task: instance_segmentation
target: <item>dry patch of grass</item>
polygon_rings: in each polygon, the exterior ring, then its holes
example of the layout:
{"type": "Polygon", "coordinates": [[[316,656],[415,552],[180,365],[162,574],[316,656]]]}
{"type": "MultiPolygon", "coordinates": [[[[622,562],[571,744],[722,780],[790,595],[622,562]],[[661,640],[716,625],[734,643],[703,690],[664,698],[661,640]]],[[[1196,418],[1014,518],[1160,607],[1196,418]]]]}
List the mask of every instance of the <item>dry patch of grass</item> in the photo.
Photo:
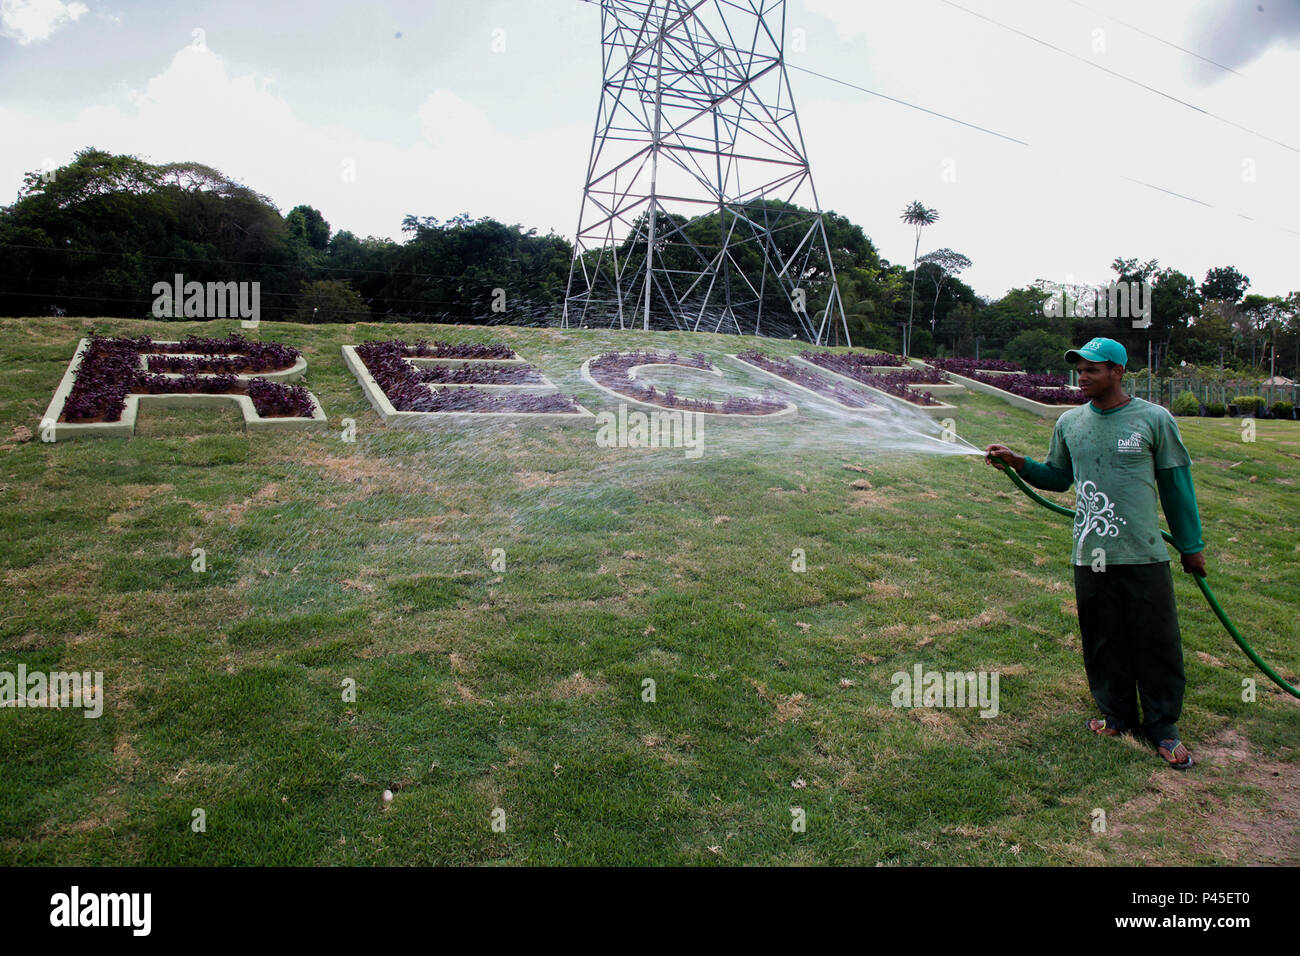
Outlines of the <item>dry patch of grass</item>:
{"type": "Polygon", "coordinates": [[[415,470],[417,465],[408,466],[399,461],[364,456],[359,453],[341,457],[327,454],[316,446],[307,446],[300,450],[299,463],[318,469],[328,480],[341,484],[356,486],[358,493],[347,500],[367,497],[378,490],[415,494],[425,494],[447,490],[426,479],[415,470]]]}
{"type": "Polygon", "coordinates": [[[772,695],[765,684],[752,678],[746,678],[761,699],[773,706],[778,723],[784,723],[798,718],[802,713],[807,700],[807,696],[800,691],[790,695],[772,695]]]}
{"type": "Polygon", "coordinates": [[[852,484],[853,494],[850,506],[855,509],[867,507],[891,510],[891,498],[886,494],[867,488],[859,488],[857,482],[852,484]]]}
{"type": "Polygon", "coordinates": [[[1174,820],[1194,847],[1232,864],[1300,865],[1300,780],[1294,764],[1272,761],[1255,752],[1247,740],[1238,732],[1228,728],[1193,750],[1198,765],[1183,773],[1160,766],[1153,771],[1147,791],[1108,813],[1109,834],[1127,858],[1146,864],[1170,864],[1186,862],[1181,841],[1150,847],[1124,848],[1124,844],[1137,834],[1166,833],[1174,820]],[[1224,783],[1263,792],[1265,807],[1261,809],[1237,795],[1221,796],[1224,783]]]}
{"type": "Polygon", "coordinates": [[[105,827],[111,827],[125,823],[127,819],[127,814],[122,808],[115,806],[108,806],[103,811],[74,822],[65,828],[71,833],[82,833],[105,827]]]}
{"type": "Polygon", "coordinates": [[[807,697],[799,691],[792,695],[784,695],[777,698],[776,705],[776,714],[778,722],[782,723],[800,717],[807,697]]]}
{"type": "Polygon", "coordinates": [[[595,694],[605,689],[607,685],[600,681],[591,679],[584,675],[581,671],[577,671],[573,675],[558,682],[552,689],[552,699],[559,700],[566,700],[590,696],[595,694]]]}
{"type": "Polygon", "coordinates": [[[1035,588],[1050,593],[1056,593],[1065,589],[1066,585],[1062,581],[1037,577],[1017,568],[1007,568],[1006,572],[1015,577],[1022,579],[1035,588]]]}
{"type": "Polygon", "coordinates": [[[939,710],[923,708],[913,708],[908,711],[908,716],[913,720],[919,723],[936,736],[945,741],[953,739],[957,733],[957,727],[953,717],[939,710]]]}
{"type": "Polygon", "coordinates": [[[483,703],[484,699],[475,693],[475,691],[467,685],[458,681],[453,685],[462,702],[469,703],[483,703]]]}
{"type": "Polygon", "coordinates": [[[936,615],[931,615],[932,624],[913,626],[912,631],[921,636],[930,638],[948,635],[959,632],[963,633],[991,626],[1006,621],[1006,613],[1000,608],[991,608],[974,617],[944,621],[936,615]]]}

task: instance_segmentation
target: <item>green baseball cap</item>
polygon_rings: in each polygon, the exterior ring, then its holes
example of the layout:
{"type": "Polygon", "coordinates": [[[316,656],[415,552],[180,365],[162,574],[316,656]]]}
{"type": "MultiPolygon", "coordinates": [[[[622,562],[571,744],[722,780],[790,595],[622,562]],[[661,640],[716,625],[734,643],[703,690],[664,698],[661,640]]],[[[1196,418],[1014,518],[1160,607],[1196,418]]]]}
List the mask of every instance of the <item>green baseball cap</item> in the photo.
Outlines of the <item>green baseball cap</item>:
{"type": "Polygon", "coordinates": [[[1078,349],[1072,349],[1064,353],[1067,363],[1073,364],[1082,359],[1094,362],[1113,362],[1121,366],[1127,366],[1127,353],[1125,347],[1120,343],[1112,339],[1097,336],[1078,349]]]}

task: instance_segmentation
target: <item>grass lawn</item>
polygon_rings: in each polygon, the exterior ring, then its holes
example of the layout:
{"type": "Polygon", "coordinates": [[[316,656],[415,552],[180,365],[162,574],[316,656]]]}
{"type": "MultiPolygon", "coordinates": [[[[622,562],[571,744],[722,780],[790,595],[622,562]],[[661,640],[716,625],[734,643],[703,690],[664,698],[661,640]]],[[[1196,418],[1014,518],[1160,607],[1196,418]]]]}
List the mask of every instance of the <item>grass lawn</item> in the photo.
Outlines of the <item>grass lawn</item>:
{"type": "MultiPolygon", "coordinates": [[[[1084,734],[1091,715],[1073,606],[1068,522],[1031,503],[977,457],[876,452],[815,413],[784,423],[709,422],[698,461],[677,450],[597,448],[595,423],[449,424],[424,433],[385,430],[341,360],[340,345],[391,337],[507,342],[595,412],[616,404],[579,378],[581,361],[611,346],[705,351],[736,377],[736,337],[429,326],[310,326],[265,323],[256,335],[300,347],[331,429],[317,434],[244,434],[236,411],[142,412],[136,438],[43,443],[32,436],[79,338],[90,328],[130,335],[224,334],[235,324],[41,318],[0,320],[0,669],[103,671],[107,703],[97,721],[72,710],[0,709],[0,864],[1133,864],[1300,863],[1300,703],[1276,691],[1231,643],[1192,584],[1176,572],[1189,687],[1180,729],[1202,764],[1178,775],[1142,745],[1084,734]],[[892,673],[934,670],[1000,672],[1000,713],[891,707],[892,673]],[[1242,701],[1242,679],[1257,678],[1258,700],[1242,701]],[[342,417],[356,419],[356,442],[342,441],[342,417]],[[205,549],[207,571],[191,571],[192,549],[205,549]],[[807,830],[794,833],[792,808],[803,808],[807,830]],[[806,572],[791,570],[794,549],[806,552],[806,572]]],[[[1180,420],[1203,512],[1212,587],[1263,657],[1294,682],[1300,663],[1299,423],[1261,421],[1252,445],[1234,420],[1180,420]]],[[[955,396],[959,432],[978,446],[997,439],[1042,458],[1052,424],[986,395],[955,396]]],[[[768,342],[771,350],[796,354],[796,342],[768,342]]]]}

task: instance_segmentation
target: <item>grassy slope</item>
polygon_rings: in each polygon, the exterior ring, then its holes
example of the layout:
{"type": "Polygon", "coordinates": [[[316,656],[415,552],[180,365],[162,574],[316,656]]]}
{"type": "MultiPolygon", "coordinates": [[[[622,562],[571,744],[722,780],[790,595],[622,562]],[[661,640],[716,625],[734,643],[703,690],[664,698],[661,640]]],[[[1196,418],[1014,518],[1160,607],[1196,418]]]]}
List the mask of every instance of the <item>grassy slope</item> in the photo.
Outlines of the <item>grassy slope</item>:
{"type": "MultiPolygon", "coordinates": [[[[0,566],[0,668],[103,670],[109,702],[99,721],[69,711],[0,710],[0,863],[1024,863],[1300,861],[1294,818],[1300,711],[1261,677],[1259,702],[1241,702],[1240,679],[1256,674],[1178,574],[1189,685],[1182,732],[1207,760],[1178,779],[1140,746],[1085,737],[1079,725],[1092,711],[1079,656],[1065,521],[1036,508],[976,458],[882,455],[838,445],[831,427],[789,455],[720,446],[689,464],[676,452],[596,448],[593,423],[484,429],[479,423],[420,434],[384,431],[342,363],[339,345],[392,334],[509,342],[595,410],[612,403],[578,379],[578,364],[609,342],[734,352],[735,338],[500,329],[265,325],[260,335],[300,346],[310,362],[307,381],[331,418],[356,417],[359,435],[245,435],[234,413],[145,413],[135,439],[45,444],[8,437],[20,426],[34,430],[88,320],[0,320],[0,566]],[[1000,670],[1002,714],[891,709],[889,676],[918,662],[937,670],[1000,670]],[[190,572],[191,548],[207,549],[208,573],[190,572]],[[791,806],[806,809],[807,833],[791,833],[791,806]],[[1092,808],[1107,810],[1108,833],[1090,831],[1092,808]],[[792,549],[806,549],[808,573],[790,571],[792,549]],[[190,832],[192,809],[206,810],[207,833],[190,832]],[[507,551],[505,574],[487,567],[496,547],[507,551]],[[640,700],[645,677],[657,681],[657,702],[640,700]],[[360,687],[356,704],[340,699],[347,677],[360,687]],[[495,807],[506,810],[504,834],[489,827],[495,807]]],[[[1299,425],[1261,421],[1256,444],[1244,444],[1235,421],[1184,421],[1210,544],[1212,583],[1262,654],[1292,678],[1300,664],[1296,619],[1299,425]]],[[[1051,425],[987,396],[960,397],[959,430],[977,445],[998,439],[1042,456],[1051,425]]],[[[98,328],[129,334],[224,333],[232,323],[167,324],[101,320],[98,328]]]]}

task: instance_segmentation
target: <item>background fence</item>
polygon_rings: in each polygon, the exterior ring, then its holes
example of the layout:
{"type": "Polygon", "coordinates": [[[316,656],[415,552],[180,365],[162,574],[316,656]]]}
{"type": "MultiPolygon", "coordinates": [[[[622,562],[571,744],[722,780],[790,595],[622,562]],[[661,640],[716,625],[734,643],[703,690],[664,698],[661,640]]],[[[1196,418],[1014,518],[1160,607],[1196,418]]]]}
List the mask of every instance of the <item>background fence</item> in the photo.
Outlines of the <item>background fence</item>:
{"type": "Polygon", "coordinates": [[[1237,395],[1256,395],[1264,398],[1267,407],[1280,400],[1300,405],[1300,385],[1268,386],[1246,381],[1209,381],[1196,377],[1148,378],[1144,373],[1124,377],[1124,389],[1129,393],[1169,407],[1173,399],[1184,392],[1191,391],[1203,404],[1220,403],[1227,405],[1237,395]]]}

